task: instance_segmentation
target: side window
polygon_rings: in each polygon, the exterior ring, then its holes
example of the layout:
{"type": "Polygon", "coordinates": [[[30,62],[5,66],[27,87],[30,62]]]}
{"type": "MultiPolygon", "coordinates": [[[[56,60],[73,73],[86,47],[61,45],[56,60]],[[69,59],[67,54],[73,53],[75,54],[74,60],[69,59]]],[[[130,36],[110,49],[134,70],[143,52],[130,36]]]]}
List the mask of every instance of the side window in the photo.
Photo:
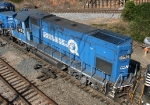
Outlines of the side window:
{"type": "Polygon", "coordinates": [[[21,21],[17,21],[17,30],[19,33],[23,33],[24,35],[24,29],[22,29],[22,22],[21,21]]]}
{"type": "Polygon", "coordinates": [[[17,24],[17,28],[22,28],[22,25],[20,21],[18,21],[17,24]]]}
{"type": "Polygon", "coordinates": [[[25,27],[28,28],[29,28],[29,21],[27,19],[25,22],[25,27]]]}
{"type": "Polygon", "coordinates": [[[35,24],[33,25],[39,26],[38,19],[37,19],[30,17],[30,20],[31,24],[35,24]]]}

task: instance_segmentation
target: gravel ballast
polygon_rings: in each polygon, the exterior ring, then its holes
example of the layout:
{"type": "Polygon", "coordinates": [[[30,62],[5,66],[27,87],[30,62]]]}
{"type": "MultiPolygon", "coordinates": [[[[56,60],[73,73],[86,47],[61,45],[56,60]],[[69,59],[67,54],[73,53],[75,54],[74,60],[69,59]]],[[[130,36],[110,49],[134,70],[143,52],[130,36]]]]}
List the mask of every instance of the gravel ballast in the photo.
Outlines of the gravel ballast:
{"type": "Polygon", "coordinates": [[[73,20],[86,20],[84,21],[88,20],[91,20],[101,18],[112,18],[116,19],[120,18],[120,15],[122,14],[118,13],[51,13],[57,16],[61,17],[71,20],[75,21],[73,20]]]}

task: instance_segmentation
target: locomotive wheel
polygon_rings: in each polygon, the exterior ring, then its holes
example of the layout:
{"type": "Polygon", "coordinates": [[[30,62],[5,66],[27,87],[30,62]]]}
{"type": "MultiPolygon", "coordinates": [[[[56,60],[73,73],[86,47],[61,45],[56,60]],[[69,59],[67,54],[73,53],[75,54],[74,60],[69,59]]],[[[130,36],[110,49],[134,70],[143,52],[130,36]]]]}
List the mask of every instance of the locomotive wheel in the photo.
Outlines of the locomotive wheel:
{"type": "Polygon", "coordinates": [[[30,50],[30,48],[26,46],[25,49],[28,53],[30,50]]]}
{"type": "Polygon", "coordinates": [[[35,53],[37,50],[38,49],[32,48],[30,50],[31,53],[35,53]]]}
{"type": "Polygon", "coordinates": [[[9,36],[9,40],[13,41],[13,37],[11,36],[9,36]]]}
{"type": "Polygon", "coordinates": [[[73,75],[73,69],[69,67],[68,70],[68,75],[69,73],[72,77],[73,75]]]}
{"type": "Polygon", "coordinates": [[[87,77],[83,76],[80,81],[81,83],[82,84],[86,86],[87,86],[87,77]]]}
{"type": "Polygon", "coordinates": [[[23,42],[19,40],[18,39],[18,44],[21,46],[23,46],[23,42]]]}
{"type": "Polygon", "coordinates": [[[30,48],[28,47],[25,49],[29,52],[30,52],[30,48]]]}
{"type": "Polygon", "coordinates": [[[73,72],[73,77],[76,77],[74,78],[79,79],[79,76],[77,72],[73,72]]]}
{"type": "Polygon", "coordinates": [[[3,33],[2,29],[1,31],[0,29],[0,35],[4,34],[3,33]]]}
{"type": "Polygon", "coordinates": [[[32,51],[31,50],[31,47],[29,45],[25,44],[24,47],[24,49],[28,52],[32,51]]]}
{"type": "Polygon", "coordinates": [[[6,35],[4,28],[3,30],[3,35],[6,35]]]}
{"type": "Polygon", "coordinates": [[[0,40],[0,48],[2,46],[2,42],[0,40]]]}
{"type": "Polygon", "coordinates": [[[91,85],[92,87],[93,88],[98,91],[99,89],[99,87],[97,83],[95,83],[91,85]]]}

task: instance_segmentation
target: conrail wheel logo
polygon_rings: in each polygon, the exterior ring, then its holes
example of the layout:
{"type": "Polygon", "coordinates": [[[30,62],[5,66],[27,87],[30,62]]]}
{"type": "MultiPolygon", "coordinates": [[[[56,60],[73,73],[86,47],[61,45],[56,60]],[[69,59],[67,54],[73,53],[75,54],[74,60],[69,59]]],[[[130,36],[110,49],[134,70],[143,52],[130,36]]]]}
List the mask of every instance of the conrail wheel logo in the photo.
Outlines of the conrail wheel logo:
{"type": "Polygon", "coordinates": [[[77,55],[78,56],[79,56],[78,51],[78,46],[77,44],[74,40],[70,39],[67,43],[67,41],[56,36],[54,36],[48,33],[44,32],[43,33],[43,37],[44,37],[59,44],[68,48],[70,52],[77,55]]]}
{"type": "Polygon", "coordinates": [[[74,40],[70,39],[68,42],[68,49],[69,49],[71,53],[76,54],[78,56],[79,56],[78,52],[78,48],[77,44],[74,40]]]}

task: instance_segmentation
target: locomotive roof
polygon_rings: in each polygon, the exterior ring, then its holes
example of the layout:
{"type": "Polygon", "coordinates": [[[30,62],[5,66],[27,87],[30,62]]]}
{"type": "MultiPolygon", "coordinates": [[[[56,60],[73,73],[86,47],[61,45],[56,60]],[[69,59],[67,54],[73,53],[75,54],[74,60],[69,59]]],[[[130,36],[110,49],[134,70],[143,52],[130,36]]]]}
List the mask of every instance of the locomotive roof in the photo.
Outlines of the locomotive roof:
{"type": "Polygon", "coordinates": [[[25,21],[28,17],[28,15],[24,14],[23,14],[19,12],[18,14],[17,12],[17,16],[15,18],[21,21],[25,21]]]}
{"type": "Polygon", "coordinates": [[[90,26],[75,22],[70,20],[55,16],[54,16],[47,18],[43,19],[43,21],[50,22],[54,24],[56,24],[69,29],[74,30],[78,32],[84,33],[84,34],[97,30],[96,28],[90,26]]]}
{"type": "Polygon", "coordinates": [[[5,2],[4,0],[0,0],[0,5],[3,5],[8,3],[10,2],[5,2]]]}
{"type": "Polygon", "coordinates": [[[128,36],[127,36],[120,34],[116,33],[106,30],[100,30],[93,27],[89,26],[79,23],[72,21],[62,18],[56,16],[52,16],[54,17],[51,17],[43,19],[43,21],[50,22],[54,24],[56,24],[72,30],[74,30],[85,34],[90,35],[94,37],[108,42],[114,44],[118,45],[123,43],[126,42],[126,41],[132,39],[128,36]]]}
{"type": "Polygon", "coordinates": [[[50,15],[50,16],[53,15],[45,12],[44,12],[34,9],[23,9],[25,10],[21,11],[22,13],[30,16],[31,17],[33,17],[37,19],[42,19],[50,15]]]}
{"type": "Polygon", "coordinates": [[[4,12],[0,12],[2,14],[6,16],[10,16],[11,14],[11,16],[16,14],[16,12],[10,11],[2,11],[4,12]]]}

